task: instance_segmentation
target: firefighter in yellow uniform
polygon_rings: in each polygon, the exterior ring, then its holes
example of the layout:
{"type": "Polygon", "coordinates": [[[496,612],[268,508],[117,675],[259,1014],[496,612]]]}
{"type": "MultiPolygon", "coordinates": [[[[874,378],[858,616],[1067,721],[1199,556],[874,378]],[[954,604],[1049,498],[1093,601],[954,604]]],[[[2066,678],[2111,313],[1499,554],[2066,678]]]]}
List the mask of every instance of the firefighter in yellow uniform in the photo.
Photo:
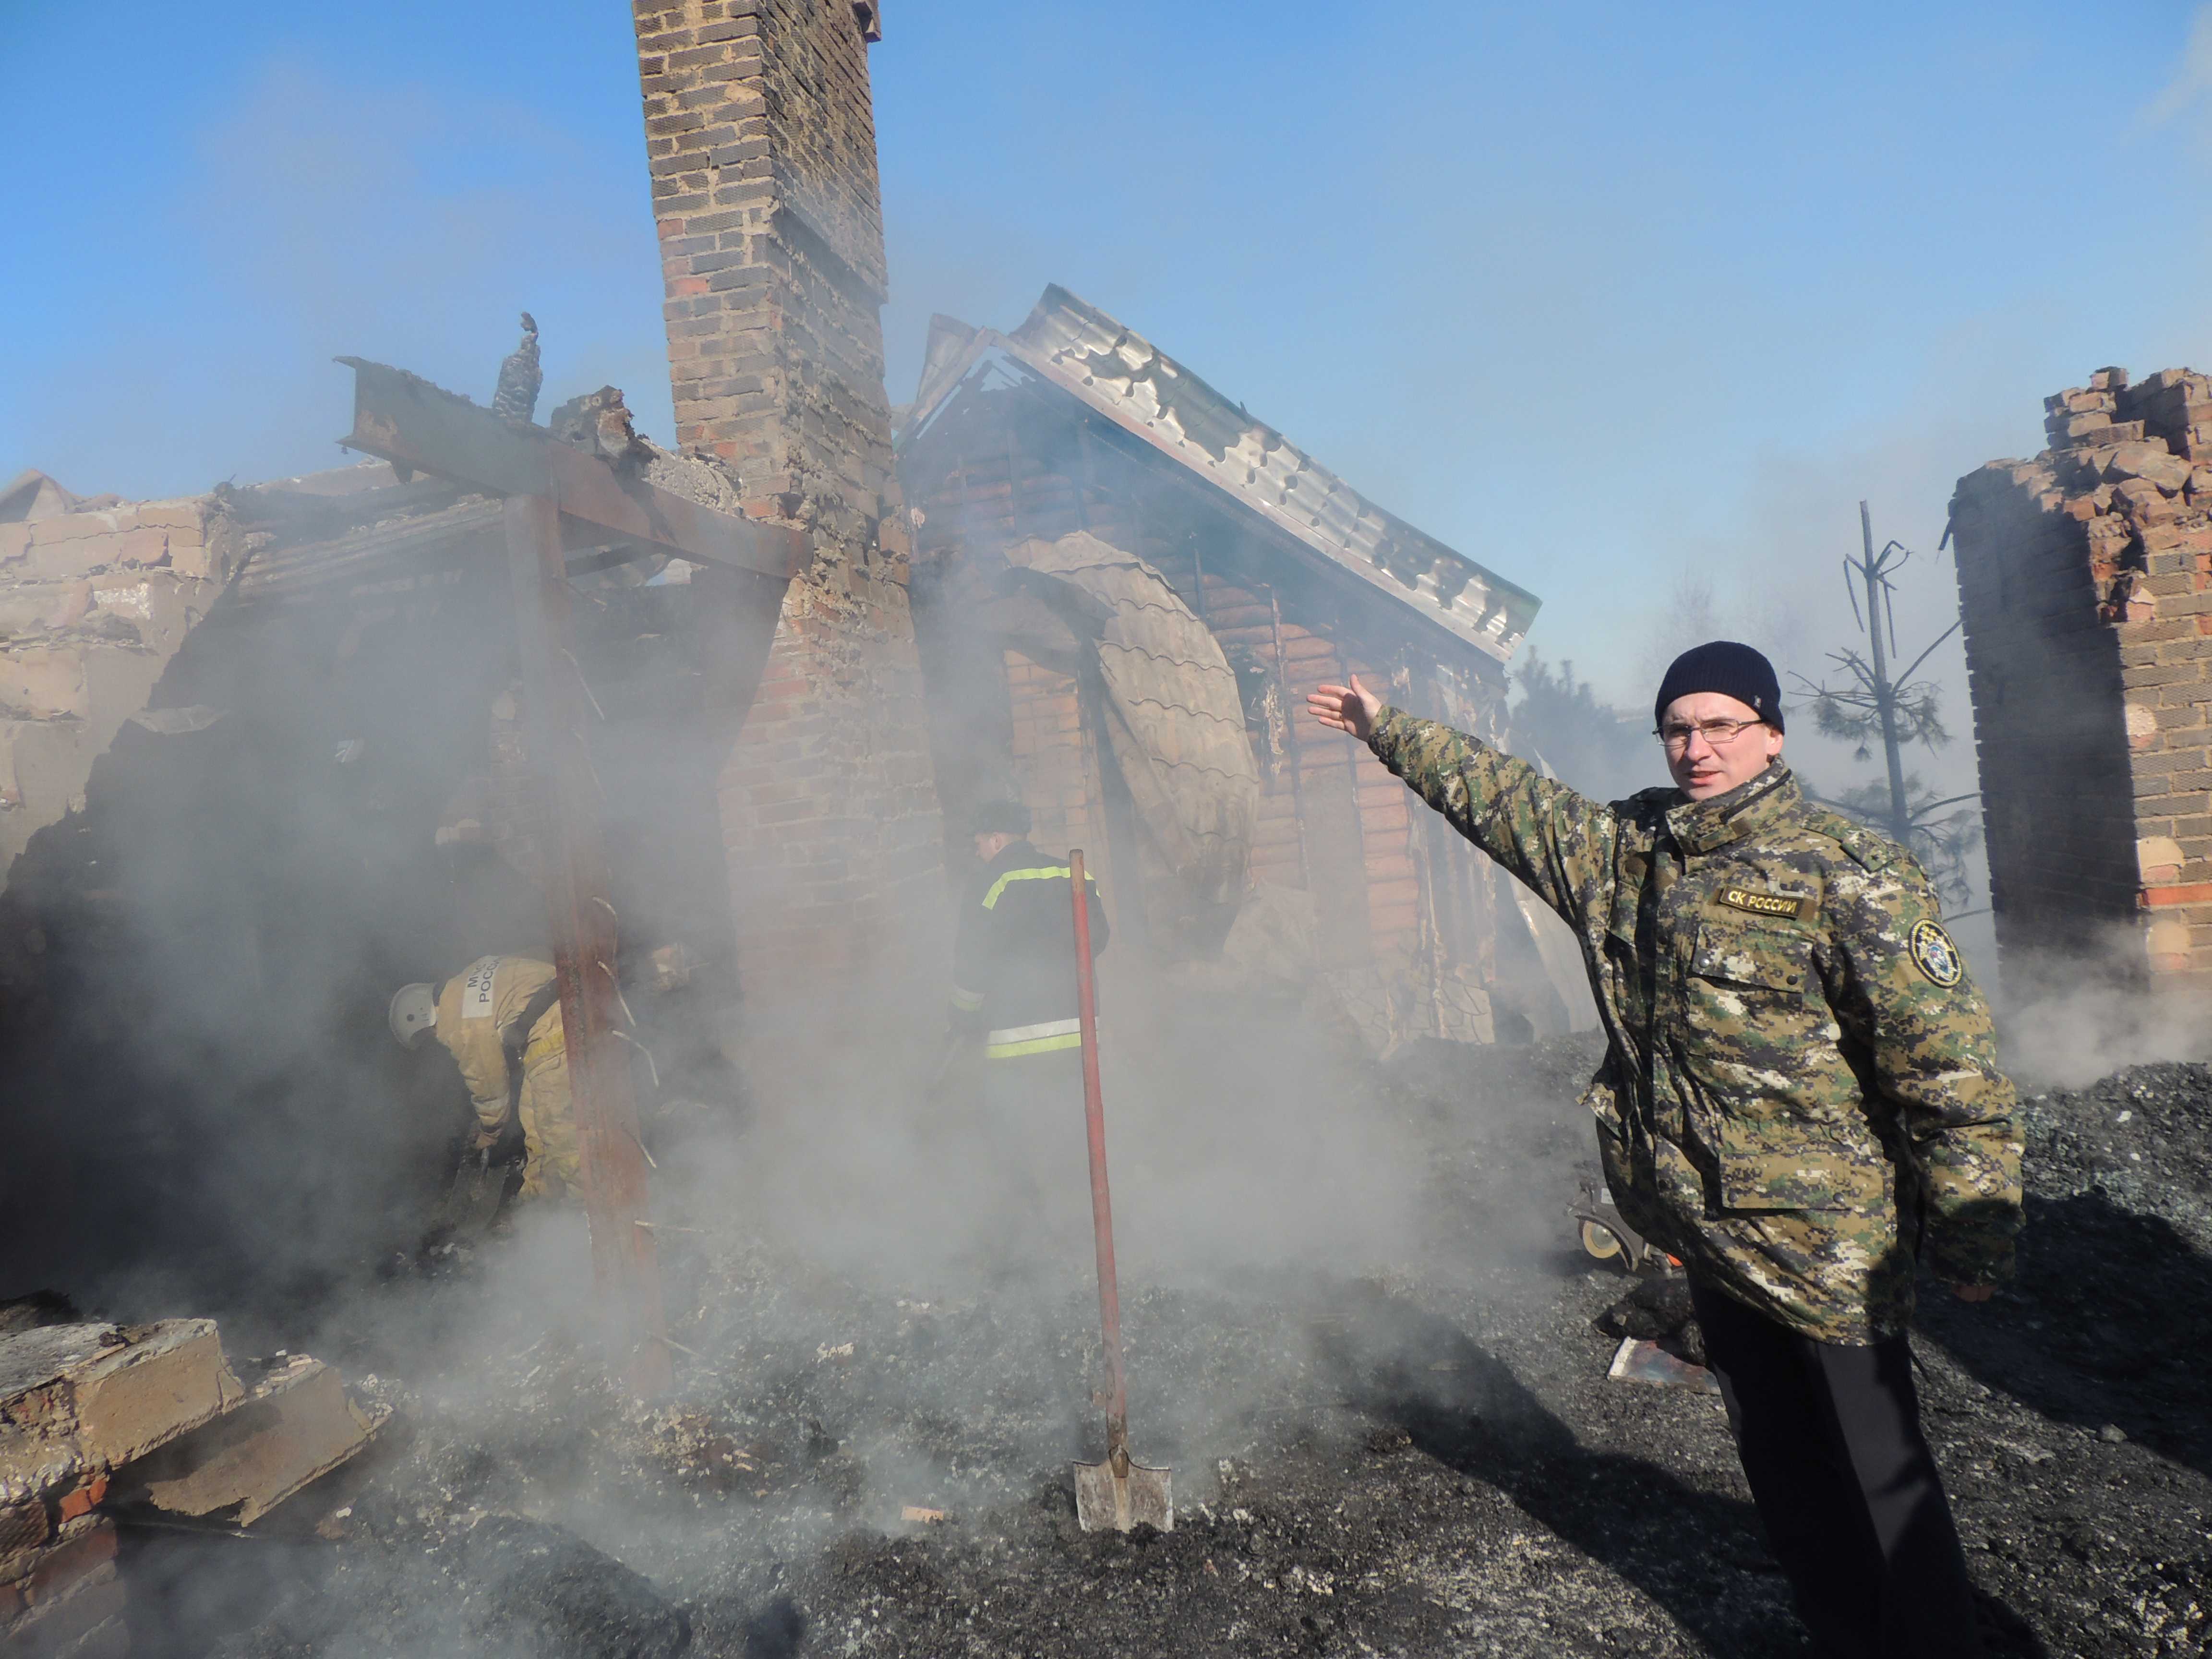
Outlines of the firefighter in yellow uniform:
{"type": "Polygon", "coordinates": [[[551,964],[528,957],[486,956],[439,987],[420,982],[401,988],[390,1004],[390,1028],[403,1044],[414,1048],[426,1031],[433,1033],[456,1061],[479,1123],[476,1150],[484,1152],[496,1140],[513,1115],[523,1132],[526,1152],[522,1197],[557,1196],[579,1182],[580,1164],[555,971],[551,964]]]}

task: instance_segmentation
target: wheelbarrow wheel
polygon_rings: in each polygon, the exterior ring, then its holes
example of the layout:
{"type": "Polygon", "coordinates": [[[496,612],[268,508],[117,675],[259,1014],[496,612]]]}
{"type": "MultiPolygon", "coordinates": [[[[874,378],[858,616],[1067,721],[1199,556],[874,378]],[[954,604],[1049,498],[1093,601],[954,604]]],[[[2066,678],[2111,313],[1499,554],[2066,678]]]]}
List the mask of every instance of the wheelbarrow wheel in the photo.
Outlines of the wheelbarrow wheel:
{"type": "Polygon", "coordinates": [[[1610,1261],[1625,1256],[1626,1248],[1617,1234],[1600,1222],[1585,1218],[1580,1224],[1580,1239],[1583,1249],[1589,1256],[1601,1261],[1610,1261]]]}

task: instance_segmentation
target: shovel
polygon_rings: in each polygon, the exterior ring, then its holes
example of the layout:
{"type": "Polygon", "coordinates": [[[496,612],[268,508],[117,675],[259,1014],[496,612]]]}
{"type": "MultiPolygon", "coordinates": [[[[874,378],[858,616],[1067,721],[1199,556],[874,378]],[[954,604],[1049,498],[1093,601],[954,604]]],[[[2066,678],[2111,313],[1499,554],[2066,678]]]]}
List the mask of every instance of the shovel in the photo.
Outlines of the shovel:
{"type": "Polygon", "coordinates": [[[509,1166],[492,1161],[492,1149],[470,1149],[465,1152],[442,1215],[441,1230],[455,1238],[472,1239],[484,1232],[499,1212],[509,1166]]]}
{"type": "Polygon", "coordinates": [[[1085,1532],[1108,1529],[1127,1532],[1141,1522],[1162,1531],[1173,1530],[1171,1470],[1135,1464],[1128,1454],[1126,1394],[1099,1073],[1086,883],[1081,851],[1068,854],[1074,910],[1080,1035],[1100,1307],[1109,1378],[1106,1462],[1073,1466],[1079,1523],[1085,1532]]]}

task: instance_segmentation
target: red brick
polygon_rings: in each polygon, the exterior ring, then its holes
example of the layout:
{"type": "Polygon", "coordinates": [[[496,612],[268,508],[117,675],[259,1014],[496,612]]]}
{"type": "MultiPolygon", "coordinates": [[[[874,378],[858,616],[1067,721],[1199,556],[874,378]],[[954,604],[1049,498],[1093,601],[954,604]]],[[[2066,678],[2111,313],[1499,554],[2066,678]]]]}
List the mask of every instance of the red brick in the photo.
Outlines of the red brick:
{"type": "Polygon", "coordinates": [[[118,1540],[112,1523],[104,1519],[82,1534],[48,1551],[24,1582],[25,1599],[34,1610],[61,1599],[115,1559],[118,1540]]]}
{"type": "Polygon", "coordinates": [[[88,1514],[102,1502],[109,1485],[109,1476],[103,1471],[62,1498],[58,1509],[58,1519],[64,1523],[88,1514]]]}

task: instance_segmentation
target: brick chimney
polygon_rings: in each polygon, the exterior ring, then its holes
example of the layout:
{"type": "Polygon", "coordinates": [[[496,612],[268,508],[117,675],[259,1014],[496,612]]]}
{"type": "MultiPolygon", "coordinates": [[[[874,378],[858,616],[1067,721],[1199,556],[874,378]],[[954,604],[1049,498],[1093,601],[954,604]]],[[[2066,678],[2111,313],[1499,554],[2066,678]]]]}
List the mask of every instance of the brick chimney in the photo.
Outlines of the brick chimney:
{"type": "Polygon", "coordinates": [[[2187,370],[2164,370],[2131,386],[2124,369],[2108,368],[2045,400],[2048,447],[2032,460],[1996,460],[1960,479],[1951,507],[1997,933],[2005,957],[2121,951],[2114,963],[2136,981],[2212,989],[2212,379],[2187,370]]]}
{"type": "Polygon", "coordinates": [[[877,6],[843,0],[634,0],[650,171],[665,282],[665,307],[679,446],[732,465],[750,514],[798,523],[812,538],[814,568],[789,587],[759,678],[729,698],[744,714],[720,776],[720,797],[747,1001],[814,994],[825,980],[854,984],[900,949],[940,899],[941,841],[895,503],[879,316],[887,288],[866,42],[878,31],[877,6]]]}

